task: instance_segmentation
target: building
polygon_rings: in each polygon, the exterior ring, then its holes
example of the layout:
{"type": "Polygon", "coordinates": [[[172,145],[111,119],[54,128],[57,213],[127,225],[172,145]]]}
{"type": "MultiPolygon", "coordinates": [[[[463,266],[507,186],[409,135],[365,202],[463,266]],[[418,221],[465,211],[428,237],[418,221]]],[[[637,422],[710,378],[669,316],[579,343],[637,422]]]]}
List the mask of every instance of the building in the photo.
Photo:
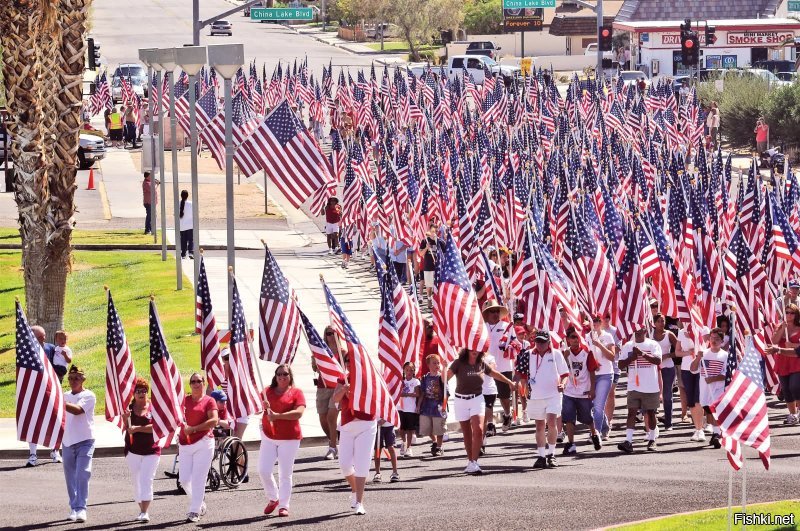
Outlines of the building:
{"type": "MultiPolygon", "coordinates": [[[[564,0],[553,10],[553,17],[550,23],[549,30],[550,35],[565,37],[563,55],[576,55],[583,54],[589,44],[598,42],[597,14],[591,9],[579,4],[573,0],[564,0]]],[[[625,1],[620,0],[604,0],[603,5],[603,18],[604,24],[612,24],[625,1]]]]}

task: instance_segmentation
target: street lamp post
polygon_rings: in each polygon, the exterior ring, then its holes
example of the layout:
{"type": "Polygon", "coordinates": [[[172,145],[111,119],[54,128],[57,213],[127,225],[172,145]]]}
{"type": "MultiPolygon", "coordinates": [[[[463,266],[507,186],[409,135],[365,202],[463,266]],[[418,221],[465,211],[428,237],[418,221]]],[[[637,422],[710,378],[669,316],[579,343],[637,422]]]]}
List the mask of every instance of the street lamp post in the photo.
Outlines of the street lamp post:
{"type": "Polygon", "coordinates": [[[166,193],[164,158],[164,144],[162,119],[163,113],[163,96],[162,73],[163,68],[159,61],[159,50],[155,49],[152,55],[151,64],[155,72],[155,93],[156,91],[155,104],[151,110],[151,124],[158,137],[158,153],[161,197],[161,222],[162,232],[161,236],[162,254],[162,261],[167,261],[167,241],[166,234],[167,230],[166,213],[166,193]]]}
{"type": "MultiPolygon", "coordinates": [[[[222,45],[208,45],[208,63],[224,78],[224,84],[225,148],[226,190],[227,245],[227,263],[229,271],[235,272],[235,244],[234,221],[233,169],[232,120],[232,96],[231,91],[232,79],[244,62],[243,44],[224,44],[222,45]]],[[[233,317],[233,275],[228,275],[228,309],[229,323],[233,317]]]]}
{"type": "Polygon", "coordinates": [[[150,214],[154,243],[157,243],[158,232],[156,228],[157,221],[156,218],[156,210],[153,201],[156,196],[155,155],[155,142],[153,122],[153,92],[150,86],[152,78],[153,68],[152,63],[156,50],[155,48],[147,48],[143,49],[139,49],[139,59],[144,63],[147,68],[148,76],[147,84],[148,88],[148,104],[150,116],[149,132],[150,140],[150,149],[151,195],[150,214]]]}
{"type": "Polygon", "coordinates": [[[189,100],[191,164],[192,197],[193,205],[193,227],[194,243],[193,252],[195,257],[194,264],[194,284],[196,287],[199,279],[200,258],[199,245],[199,191],[197,161],[197,152],[198,136],[196,120],[196,77],[206,62],[207,52],[206,47],[194,46],[186,46],[181,48],[175,48],[177,64],[187,73],[189,80],[189,100]]]}
{"type": "Polygon", "coordinates": [[[179,205],[179,194],[178,171],[176,137],[177,120],[175,110],[174,77],[174,71],[176,67],[176,56],[174,48],[159,49],[157,55],[158,61],[168,78],[169,105],[170,119],[171,149],[173,194],[174,216],[174,228],[175,250],[177,290],[182,290],[182,263],[180,255],[180,228],[179,205]]]}

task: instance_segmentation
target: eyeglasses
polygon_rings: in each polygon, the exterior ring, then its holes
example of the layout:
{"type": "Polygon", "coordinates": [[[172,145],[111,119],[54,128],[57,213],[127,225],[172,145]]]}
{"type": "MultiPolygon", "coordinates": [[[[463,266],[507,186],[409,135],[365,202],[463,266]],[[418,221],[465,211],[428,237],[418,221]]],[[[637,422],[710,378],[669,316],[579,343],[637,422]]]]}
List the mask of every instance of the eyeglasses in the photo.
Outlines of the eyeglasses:
{"type": "Polygon", "coordinates": [[[192,379],[194,380],[190,380],[190,384],[202,384],[203,382],[203,380],[192,379]]]}
{"type": "Polygon", "coordinates": [[[579,337],[574,335],[570,335],[572,336],[567,336],[567,339],[575,340],[579,339],[579,337]]]}
{"type": "Polygon", "coordinates": [[[334,336],[336,334],[333,332],[328,332],[326,333],[325,334],[326,337],[334,336]]]}
{"type": "Polygon", "coordinates": [[[277,377],[287,377],[290,375],[286,372],[277,372],[275,373],[277,377]]]}
{"type": "Polygon", "coordinates": [[[75,376],[71,376],[67,378],[69,379],[67,380],[72,381],[80,381],[81,379],[81,377],[75,376]]]}
{"type": "Polygon", "coordinates": [[[145,394],[147,393],[147,389],[141,388],[135,390],[135,394],[145,394]]]}

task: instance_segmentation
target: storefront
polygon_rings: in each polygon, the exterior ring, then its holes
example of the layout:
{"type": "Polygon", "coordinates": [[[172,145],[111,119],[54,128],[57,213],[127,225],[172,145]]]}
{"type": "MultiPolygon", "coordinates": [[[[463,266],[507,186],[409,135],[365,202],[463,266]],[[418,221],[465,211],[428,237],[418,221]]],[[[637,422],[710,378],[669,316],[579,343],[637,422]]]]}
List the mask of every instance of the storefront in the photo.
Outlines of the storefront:
{"type": "MultiPolygon", "coordinates": [[[[796,36],[800,38],[800,21],[790,19],[767,18],[763,19],[708,21],[708,25],[716,28],[716,41],[712,46],[705,43],[704,22],[697,31],[701,43],[700,58],[700,68],[735,68],[747,67],[759,60],[792,59],[796,36]]],[[[647,21],[643,22],[614,22],[614,30],[631,32],[632,54],[640,68],[651,76],[689,74],[688,69],[681,64],[680,26],[684,21],[647,21]]]]}

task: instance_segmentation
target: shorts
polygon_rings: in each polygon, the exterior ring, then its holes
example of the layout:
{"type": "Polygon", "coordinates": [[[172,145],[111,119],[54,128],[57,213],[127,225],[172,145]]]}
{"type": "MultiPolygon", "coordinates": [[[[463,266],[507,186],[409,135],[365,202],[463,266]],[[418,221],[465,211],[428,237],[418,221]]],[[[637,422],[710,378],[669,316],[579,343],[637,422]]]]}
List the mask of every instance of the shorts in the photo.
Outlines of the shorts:
{"type": "Polygon", "coordinates": [[[316,393],[316,408],[319,415],[326,415],[329,409],[337,409],[332,399],[335,389],[329,388],[319,388],[318,386],[316,393]]]}
{"type": "Polygon", "coordinates": [[[591,399],[587,398],[575,398],[564,394],[561,413],[563,422],[572,424],[576,424],[576,418],[579,423],[588,425],[593,423],[592,410],[593,404],[591,399]]]}
{"type": "Polygon", "coordinates": [[[496,394],[484,394],[483,396],[484,400],[485,408],[488,409],[493,409],[498,395],[496,394]]]}
{"type": "Polygon", "coordinates": [[[484,405],[483,395],[478,395],[469,399],[464,399],[456,397],[454,401],[455,409],[455,415],[456,421],[461,422],[469,421],[471,417],[478,416],[483,416],[485,412],[484,405]]]}
{"type": "Polygon", "coordinates": [[[394,426],[379,426],[378,428],[379,448],[387,448],[394,447],[396,441],[396,437],[395,430],[394,426]]]}
{"type": "Polygon", "coordinates": [[[335,234],[339,232],[339,224],[337,223],[327,223],[326,221],[325,228],[325,233],[328,234],[335,234]]]}
{"type": "MultiPolygon", "coordinates": [[[[502,400],[507,400],[511,398],[511,387],[503,381],[497,381],[496,383],[498,391],[498,397],[502,400]]],[[[512,371],[503,371],[502,374],[511,380],[513,375],[512,371]]]]}
{"type": "Polygon", "coordinates": [[[562,396],[560,393],[551,397],[539,399],[528,398],[527,412],[529,417],[533,420],[546,420],[546,414],[560,415],[562,410],[562,396]]]}
{"type": "Polygon", "coordinates": [[[627,399],[627,408],[639,410],[640,409],[647,411],[655,411],[659,409],[661,392],[647,393],[632,390],[628,392],[627,399]]]}
{"type": "Polygon", "coordinates": [[[691,408],[698,404],[700,399],[700,375],[687,370],[681,370],[681,376],[684,386],[684,393],[686,397],[687,407],[691,408]]]}
{"type": "Polygon", "coordinates": [[[119,128],[121,129],[110,129],[109,134],[110,140],[113,141],[122,141],[123,139],[123,129],[119,128]]]}
{"type": "Polygon", "coordinates": [[[710,415],[712,414],[710,407],[711,406],[703,406],[703,410],[705,414],[710,415]]]}
{"type": "Polygon", "coordinates": [[[58,377],[60,381],[63,381],[63,377],[67,374],[68,370],[66,366],[58,365],[53,365],[53,368],[58,377]]]}
{"type": "Polygon", "coordinates": [[[436,416],[420,415],[419,418],[419,428],[418,435],[421,437],[430,436],[428,437],[439,436],[443,436],[445,432],[446,421],[444,418],[436,416]]]}
{"type": "Polygon", "coordinates": [[[433,271],[423,271],[423,275],[424,283],[426,288],[433,288],[434,286],[434,280],[435,272],[433,271]]]}
{"type": "Polygon", "coordinates": [[[399,411],[400,425],[400,429],[404,431],[418,431],[420,422],[420,415],[416,413],[412,412],[399,411]]]}
{"type": "Polygon", "coordinates": [[[236,417],[235,422],[238,426],[238,424],[245,425],[245,426],[249,424],[249,416],[246,416],[242,417],[236,417]]]}
{"type": "Polygon", "coordinates": [[[787,403],[800,400],[800,372],[795,372],[784,376],[778,376],[780,384],[780,387],[784,397],[784,402],[787,403]]]}

